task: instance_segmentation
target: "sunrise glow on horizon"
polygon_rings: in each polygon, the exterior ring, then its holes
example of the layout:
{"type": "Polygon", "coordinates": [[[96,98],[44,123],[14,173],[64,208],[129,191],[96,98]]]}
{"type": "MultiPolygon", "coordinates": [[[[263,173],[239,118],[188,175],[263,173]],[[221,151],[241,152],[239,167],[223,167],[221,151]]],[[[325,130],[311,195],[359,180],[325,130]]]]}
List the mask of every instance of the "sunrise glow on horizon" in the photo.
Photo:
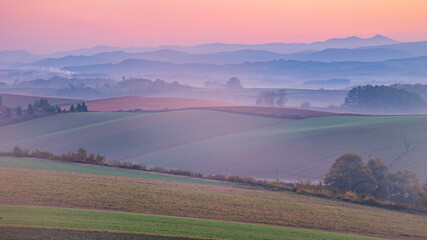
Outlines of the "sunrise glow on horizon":
{"type": "Polygon", "coordinates": [[[117,1],[111,0],[65,0],[61,1],[47,0],[0,0],[0,50],[10,50],[23,49],[36,53],[49,53],[57,51],[102,45],[129,47],[169,45],[192,45],[217,42],[253,44],[275,42],[305,42],[322,41],[330,38],[351,36],[368,37],[380,34],[402,41],[416,41],[427,40],[427,0],[408,0],[404,1],[386,0],[358,0],[353,1],[331,0],[312,0],[304,1],[282,0],[219,0],[215,1],[169,0],[146,1],[128,0],[117,1]]]}

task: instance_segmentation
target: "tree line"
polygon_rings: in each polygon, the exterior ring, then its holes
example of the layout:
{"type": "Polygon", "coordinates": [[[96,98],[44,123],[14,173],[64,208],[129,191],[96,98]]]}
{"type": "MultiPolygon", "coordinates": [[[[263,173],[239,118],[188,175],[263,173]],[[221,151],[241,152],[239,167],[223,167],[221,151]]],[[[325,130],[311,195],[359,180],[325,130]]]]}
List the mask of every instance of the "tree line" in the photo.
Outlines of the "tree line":
{"type": "Polygon", "coordinates": [[[348,153],[339,157],[332,165],[323,182],[333,190],[350,195],[369,195],[381,200],[391,201],[399,203],[403,203],[414,204],[418,200],[426,196],[425,190],[414,172],[407,170],[401,170],[394,173],[390,173],[388,167],[381,158],[372,158],[365,164],[359,155],[352,153],[348,153]]]}
{"type": "Polygon", "coordinates": [[[18,146],[15,146],[11,152],[11,156],[16,157],[25,157],[45,159],[57,160],[69,162],[74,162],[92,164],[100,164],[98,165],[106,164],[106,157],[98,154],[96,155],[92,153],[89,154],[84,148],[80,148],[76,153],[70,152],[57,155],[47,151],[35,150],[30,151],[26,149],[22,149],[18,146]]]}
{"type": "Polygon", "coordinates": [[[323,182],[315,184],[308,181],[299,181],[295,183],[282,183],[278,178],[274,181],[260,180],[249,177],[235,175],[221,174],[205,174],[177,169],[167,169],[160,167],[148,167],[142,164],[116,161],[107,161],[105,156],[92,154],[88,154],[86,150],[81,148],[75,153],[70,152],[63,154],[56,155],[46,151],[35,150],[31,151],[21,149],[16,145],[11,153],[0,153],[3,156],[26,157],[92,164],[154,172],[193,177],[198,178],[232,182],[259,187],[275,191],[289,191],[321,197],[356,202],[385,208],[398,209],[410,209],[427,212],[427,188],[423,187],[416,175],[412,172],[408,170],[402,170],[391,174],[388,170],[388,166],[379,158],[370,159],[366,165],[360,156],[352,153],[348,153],[341,156],[333,163],[323,182]]]}
{"type": "Polygon", "coordinates": [[[426,110],[426,103],[417,93],[389,86],[378,86],[367,85],[363,86],[358,86],[351,89],[347,94],[343,105],[357,112],[367,112],[365,113],[374,112],[374,113],[381,112],[400,112],[404,113],[411,112],[416,112],[426,110]]]}
{"type": "Polygon", "coordinates": [[[88,108],[85,102],[78,103],[75,108],[74,104],[70,106],[68,111],[64,108],[59,105],[51,105],[47,99],[42,98],[38,101],[36,101],[32,104],[28,104],[27,108],[23,109],[20,105],[16,108],[6,107],[7,111],[5,117],[9,119],[14,118],[21,118],[26,117],[31,119],[32,116],[41,115],[61,113],[74,112],[89,112],[88,108]]]}
{"type": "Polygon", "coordinates": [[[285,89],[281,89],[277,90],[270,90],[261,92],[258,97],[256,101],[257,106],[258,105],[275,106],[283,106],[286,104],[287,100],[287,90],[285,89]]]}
{"type": "Polygon", "coordinates": [[[88,109],[85,103],[85,102],[80,103],[82,104],[78,103],[75,108],[73,103],[72,105],[71,105],[69,109],[69,112],[88,112],[88,109]]]}

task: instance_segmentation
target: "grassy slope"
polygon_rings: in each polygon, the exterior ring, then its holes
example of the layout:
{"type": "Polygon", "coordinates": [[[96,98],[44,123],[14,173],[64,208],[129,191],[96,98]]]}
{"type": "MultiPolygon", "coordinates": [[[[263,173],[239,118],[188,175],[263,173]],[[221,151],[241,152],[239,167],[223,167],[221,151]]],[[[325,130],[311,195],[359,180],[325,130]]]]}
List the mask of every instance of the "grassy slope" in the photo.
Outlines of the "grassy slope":
{"type": "Polygon", "coordinates": [[[88,113],[60,115],[7,126],[0,128],[0,150],[9,150],[16,144],[25,147],[42,149],[56,152],[75,151],[80,147],[85,147],[91,152],[105,154],[109,159],[138,162],[148,165],[183,169],[208,173],[227,173],[264,178],[275,178],[276,170],[282,179],[288,180],[303,179],[322,179],[332,163],[339,155],[348,152],[360,153],[366,160],[370,157],[380,157],[392,165],[392,170],[405,168],[415,171],[422,180],[427,181],[426,171],[427,163],[424,158],[427,154],[427,116],[332,116],[294,121],[259,117],[203,110],[187,110],[170,112],[143,114],[121,113],[88,113]],[[412,144],[413,150],[407,154],[402,137],[412,144]],[[395,161],[402,154],[401,159],[395,161]]]}
{"type": "Polygon", "coordinates": [[[334,116],[286,122],[280,125],[242,132],[178,146],[131,159],[144,164],[195,170],[203,172],[225,173],[229,172],[240,175],[274,179],[277,170],[282,179],[288,180],[303,179],[322,179],[335,159],[342,154],[348,152],[354,152],[362,155],[366,161],[371,157],[381,157],[387,163],[392,164],[391,170],[408,169],[415,171],[422,181],[427,182],[427,162],[424,158],[427,154],[427,116],[396,116],[388,117],[334,116]],[[413,151],[407,154],[402,139],[402,135],[406,137],[408,141],[412,143],[413,151]],[[396,161],[398,155],[402,155],[400,159],[396,161]]]}
{"type": "Polygon", "coordinates": [[[133,96],[131,97],[122,97],[105,99],[95,100],[88,102],[87,103],[88,108],[92,111],[110,112],[122,110],[123,111],[139,109],[146,110],[155,110],[174,109],[191,108],[202,107],[225,106],[233,106],[233,104],[211,101],[197,99],[185,98],[156,97],[141,97],[133,96]]]}
{"type": "Polygon", "coordinates": [[[214,185],[233,185],[226,183],[185,177],[166,175],[140,171],[136,171],[124,169],[106,167],[91,165],[78,164],[74,163],[62,162],[38,159],[14,158],[4,157],[0,157],[0,166],[7,167],[22,168],[44,170],[49,170],[71,172],[81,173],[102,175],[117,176],[137,178],[168,181],[177,182],[192,183],[214,185]]]}
{"type": "Polygon", "coordinates": [[[36,205],[81,208],[85,208],[178,216],[274,225],[359,233],[393,237],[408,236],[414,238],[427,238],[427,216],[382,209],[360,205],[282,192],[274,192],[236,188],[224,186],[217,186],[163,181],[100,175],[0,167],[0,203],[10,204],[36,205]]]}
{"type": "MultiPolygon", "coordinates": [[[[35,101],[39,101],[42,98],[48,99],[49,103],[53,105],[60,104],[70,103],[75,103],[80,102],[85,100],[81,100],[62,98],[48,97],[44,97],[25,95],[16,94],[0,93],[0,94],[3,98],[3,104],[9,107],[15,107],[13,108],[20,106],[26,109],[29,103],[33,104],[35,101]]],[[[8,91],[6,90],[0,90],[1,91],[8,91]]]]}
{"type": "Polygon", "coordinates": [[[0,236],[2,236],[2,240],[18,240],[16,239],[24,240],[22,239],[30,240],[49,239],[72,240],[92,239],[113,240],[183,240],[195,240],[195,238],[185,238],[165,236],[152,235],[142,234],[128,233],[93,230],[75,230],[59,228],[46,228],[24,227],[20,227],[0,226],[0,236]]]}
{"type": "Polygon", "coordinates": [[[0,205],[0,213],[3,217],[1,225],[11,226],[40,227],[71,229],[112,231],[176,236],[206,238],[225,239],[326,239],[374,239],[366,237],[309,230],[262,225],[207,220],[154,215],[104,211],[44,207],[0,205]]]}

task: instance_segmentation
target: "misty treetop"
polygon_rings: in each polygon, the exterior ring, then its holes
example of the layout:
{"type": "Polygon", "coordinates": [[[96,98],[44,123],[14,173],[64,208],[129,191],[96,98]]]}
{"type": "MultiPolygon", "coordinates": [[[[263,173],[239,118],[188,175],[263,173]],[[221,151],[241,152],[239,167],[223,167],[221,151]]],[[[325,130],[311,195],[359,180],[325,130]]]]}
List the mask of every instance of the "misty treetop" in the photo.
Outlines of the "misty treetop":
{"type": "Polygon", "coordinates": [[[52,114],[64,113],[69,112],[89,112],[88,108],[85,102],[79,103],[75,106],[71,105],[68,112],[66,109],[62,109],[60,105],[51,105],[46,98],[42,98],[36,101],[32,104],[28,104],[27,108],[23,109],[19,104],[17,108],[11,108],[3,106],[4,110],[0,111],[0,118],[1,120],[0,124],[7,124],[22,121],[33,119],[39,117],[48,116],[52,114]]]}
{"type": "Polygon", "coordinates": [[[73,103],[72,105],[71,105],[69,109],[69,112],[88,112],[88,109],[86,104],[85,103],[85,102],[80,103],[82,104],[78,103],[75,108],[73,103]]]}
{"type": "Polygon", "coordinates": [[[235,77],[233,77],[229,79],[226,83],[226,88],[229,89],[243,89],[243,87],[239,78],[235,77]]]}
{"type": "Polygon", "coordinates": [[[276,90],[264,91],[260,93],[258,99],[257,98],[256,103],[257,105],[278,106],[283,106],[286,104],[287,100],[287,96],[288,94],[286,89],[280,89],[276,90]]]}
{"type": "Polygon", "coordinates": [[[417,84],[396,84],[398,83],[390,85],[390,86],[395,88],[398,89],[403,89],[409,92],[413,92],[418,94],[422,98],[426,101],[427,99],[427,84],[415,83],[417,84]]]}
{"type": "Polygon", "coordinates": [[[388,86],[378,86],[367,85],[355,87],[349,91],[345,99],[344,105],[357,112],[374,113],[412,113],[425,111],[427,106],[425,102],[417,93],[409,92],[404,89],[399,89],[388,86]]]}

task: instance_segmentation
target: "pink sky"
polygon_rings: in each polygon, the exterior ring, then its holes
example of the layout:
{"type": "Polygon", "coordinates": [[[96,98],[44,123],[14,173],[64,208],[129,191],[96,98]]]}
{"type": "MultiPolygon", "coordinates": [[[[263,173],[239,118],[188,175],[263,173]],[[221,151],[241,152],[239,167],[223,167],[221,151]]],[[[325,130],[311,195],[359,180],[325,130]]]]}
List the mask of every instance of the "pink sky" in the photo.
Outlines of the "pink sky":
{"type": "Polygon", "coordinates": [[[310,42],[324,40],[334,37],[344,37],[351,36],[370,37],[376,34],[381,34],[402,41],[414,41],[427,40],[427,0],[244,0],[0,0],[0,50],[25,49],[35,53],[50,53],[56,51],[103,45],[130,47],[170,45],[191,45],[216,42],[231,43],[301,42],[310,42]]]}

